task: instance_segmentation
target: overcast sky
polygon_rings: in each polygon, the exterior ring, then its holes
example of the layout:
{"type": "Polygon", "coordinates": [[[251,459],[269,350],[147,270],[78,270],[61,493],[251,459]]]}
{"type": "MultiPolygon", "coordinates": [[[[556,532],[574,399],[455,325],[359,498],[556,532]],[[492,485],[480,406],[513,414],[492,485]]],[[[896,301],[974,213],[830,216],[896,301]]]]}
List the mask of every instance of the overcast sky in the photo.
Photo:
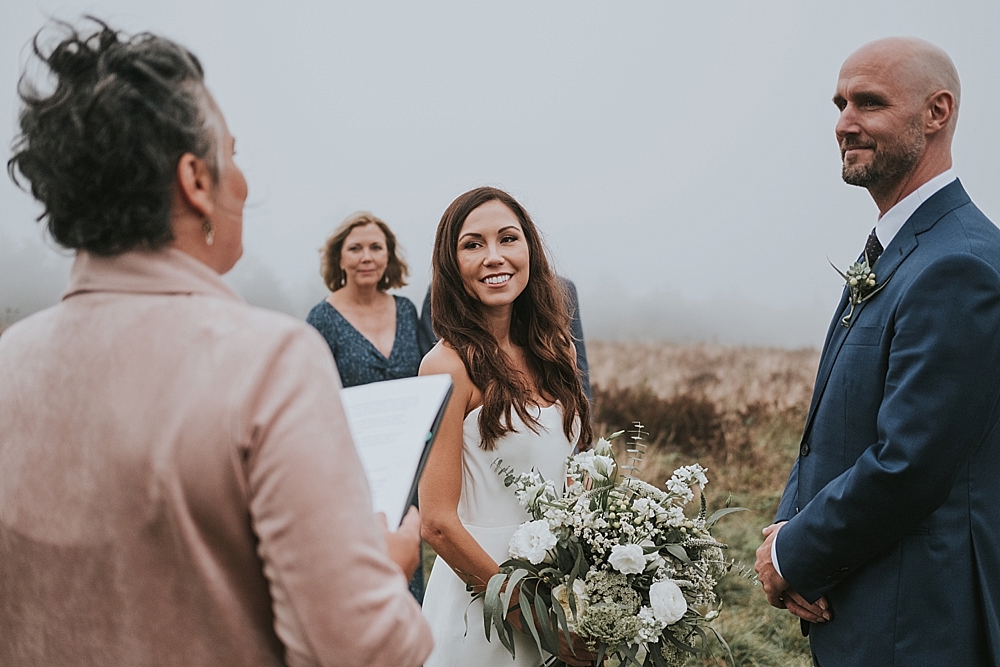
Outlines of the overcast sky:
{"type": "MultiPolygon", "coordinates": [[[[396,231],[412,270],[406,294],[419,303],[426,288],[434,230],[444,208],[461,192],[486,183],[507,189],[525,205],[543,232],[558,269],[579,286],[586,334],[595,338],[655,338],[819,347],[840,292],[841,281],[826,260],[848,265],[860,251],[878,212],[864,190],[842,184],[833,129],[837,115],[831,99],[841,62],[855,47],[884,35],[916,35],[933,41],[951,53],[963,81],[962,109],[955,145],[955,167],[975,202],[994,220],[1000,220],[1000,2],[667,2],[510,1],[496,2],[265,2],[248,0],[74,1],[0,0],[0,129],[6,161],[17,126],[16,80],[28,59],[27,42],[50,16],[73,20],[88,12],[131,32],[147,30],[178,40],[197,54],[233,133],[251,188],[245,212],[245,256],[229,279],[250,301],[302,315],[325,294],[318,273],[318,247],[344,216],[358,209],[372,210],[396,231]]],[[[11,318],[57,299],[70,260],[57,255],[33,221],[40,209],[5,177],[0,182],[0,318],[11,318]]]]}

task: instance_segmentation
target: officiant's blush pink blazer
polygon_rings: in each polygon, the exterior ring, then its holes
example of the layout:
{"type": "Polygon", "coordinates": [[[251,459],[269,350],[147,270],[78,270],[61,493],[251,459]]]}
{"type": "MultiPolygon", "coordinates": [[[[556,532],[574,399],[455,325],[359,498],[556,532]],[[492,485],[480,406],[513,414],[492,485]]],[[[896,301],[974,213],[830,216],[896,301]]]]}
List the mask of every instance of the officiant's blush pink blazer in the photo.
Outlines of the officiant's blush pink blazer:
{"type": "Polygon", "coordinates": [[[312,328],[289,317],[249,307],[208,268],[177,250],[102,258],[80,252],[73,267],[69,289],[59,305],[22,321],[0,336],[0,665],[167,665],[188,667],[342,665],[402,667],[421,664],[432,648],[431,634],[407,588],[403,573],[387,556],[385,541],[370,507],[369,492],[338,397],[339,381],[326,344],[312,328]]]}

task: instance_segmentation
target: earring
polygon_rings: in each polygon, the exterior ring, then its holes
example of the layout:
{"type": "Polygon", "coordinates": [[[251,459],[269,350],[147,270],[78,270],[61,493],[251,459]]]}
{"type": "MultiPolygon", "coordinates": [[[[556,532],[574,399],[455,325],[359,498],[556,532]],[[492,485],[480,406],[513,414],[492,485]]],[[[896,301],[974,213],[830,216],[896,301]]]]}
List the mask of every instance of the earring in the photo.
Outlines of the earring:
{"type": "Polygon", "coordinates": [[[205,235],[205,241],[208,246],[212,246],[214,242],[214,229],[211,221],[206,217],[203,221],[203,231],[205,235]]]}

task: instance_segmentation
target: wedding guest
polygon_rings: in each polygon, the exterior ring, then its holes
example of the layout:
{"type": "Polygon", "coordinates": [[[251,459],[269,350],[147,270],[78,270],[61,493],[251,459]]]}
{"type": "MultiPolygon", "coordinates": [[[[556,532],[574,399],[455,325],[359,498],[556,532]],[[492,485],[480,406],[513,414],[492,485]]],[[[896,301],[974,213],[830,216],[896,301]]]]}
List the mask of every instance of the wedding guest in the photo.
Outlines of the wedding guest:
{"type": "Polygon", "coordinates": [[[952,168],[951,146],[959,111],[960,83],[954,64],[942,49],[916,38],[887,38],[862,46],[843,63],[833,100],[840,113],[836,126],[844,182],[866,188],[880,211],[863,252],[869,276],[846,286],[829,329],[801,444],[775,519],[757,553],[757,571],[769,602],[802,618],[817,666],[950,665],[981,667],[1000,665],[1000,513],[996,512],[1000,449],[1000,231],[973,203],[952,168]]]}
{"type": "MultiPolygon", "coordinates": [[[[565,293],[570,316],[570,332],[573,339],[576,351],[576,361],[583,389],[588,401],[592,401],[592,393],[589,375],[589,368],[580,313],[578,293],[575,285],[571,280],[557,275],[556,279],[561,283],[565,293]]],[[[418,331],[418,339],[428,350],[437,342],[438,338],[433,329],[431,309],[431,288],[429,284],[422,306],[420,316],[420,327],[418,331]]]]}
{"type": "Polygon", "coordinates": [[[371,511],[368,488],[338,399],[339,379],[321,337],[309,326],[282,315],[249,307],[219,279],[241,256],[242,213],[248,185],[233,159],[235,142],[191,52],[151,33],[127,37],[100,22],[90,35],[62,26],[68,34],[49,51],[36,35],[34,51],[53,78],[44,93],[22,78],[20,129],[8,170],[29,182],[54,240],[77,254],[62,303],[11,326],[0,343],[0,664],[24,667],[59,665],[183,665],[187,667],[355,665],[418,666],[431,650],[430,633],[405,585],[418,561],[418,517],[414,511],[396,534],[386,532],[371,511]]]}
{"type": "MultiPolygon", "coordinates": [[[[428,581],[424,610],[438,645],[425,664],[429,667],[460,665],[535,667],[544,659],[524,627],[518,611],[507,617],[516,628],[514,660],[499,640],[489,641],[476,619],[483,616],[482,598],[471,603],[467,587],[482,590],[506,558],[511,535],[529,516],[492,466],[498,458],[518,473],[534,470],[550,480],[566,480],[566,459],[576,446],[587,450],[592,438],[589,403],[584,395],[576,367],[565,294],[550,267],[540,236],[527,212],[509,193],[485,186],[460,195],[444,212],[435,237],[433,285],[434,329],[443,337],[421,363],[420,374],[450,373],[455,386],[418,488],[424,515],[422,532],[439,557],[428,581]]],[[[561,660],[570,665],[592,665],[595,658],[574,635],[574,654],[560,633],[561,660]]]]}
{"type": "Polygon", "coordinates": [[[405,287],[408,268],[399,253],[395,236],[386,223],[368,212],[359,212],[347,217],[325,243],[321,263],[321,274],[330,294],[312,309],[307,319],[325,338],[334,357],[343,385],[347,387],[392,379],[416,376],[422,356],[430,347],[422,349],[418,339],[419,326],[416,308],[407,297],[387,294],[387,290],[405,287]]]}
{"type": "MultiPolygon", "coordinates": [[[[343,386],[348,387],[386,380],[416,376],[423,356],[431,347],[422,347],[418,337],[419,322],[414,304],[404,296],[386,294],[388,290],[404,287],[409,268],[399,254],[395,236],[386,223],[368,212],[357,212],[347,217],[325,243],[321,261],[321,275],[331,293],[312,309],[306,318],[324,337],[333,355],[343,386]]],[[[418,567],[410,582],[410,590],[419,602],[423,597],[423,570],[418,567]]]]}

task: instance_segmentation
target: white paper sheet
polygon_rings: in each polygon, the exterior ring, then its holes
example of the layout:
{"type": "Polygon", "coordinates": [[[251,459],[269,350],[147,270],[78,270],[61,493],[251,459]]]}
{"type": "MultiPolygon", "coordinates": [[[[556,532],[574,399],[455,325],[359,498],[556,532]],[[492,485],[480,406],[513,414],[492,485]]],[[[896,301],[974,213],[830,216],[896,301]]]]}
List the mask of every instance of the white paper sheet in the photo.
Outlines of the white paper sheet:
{"type": "Polygon", "coordinates": [[[351,387],[341,390],[341,397],[355,445],[366,473],[371,491],[374,510],[385,512],[390,528],[398,526],[408,507],[408,498],[421,464],[422,457],[431,429],[449,394],[452,383],[448,374],[399,379],[351,387]]]}

